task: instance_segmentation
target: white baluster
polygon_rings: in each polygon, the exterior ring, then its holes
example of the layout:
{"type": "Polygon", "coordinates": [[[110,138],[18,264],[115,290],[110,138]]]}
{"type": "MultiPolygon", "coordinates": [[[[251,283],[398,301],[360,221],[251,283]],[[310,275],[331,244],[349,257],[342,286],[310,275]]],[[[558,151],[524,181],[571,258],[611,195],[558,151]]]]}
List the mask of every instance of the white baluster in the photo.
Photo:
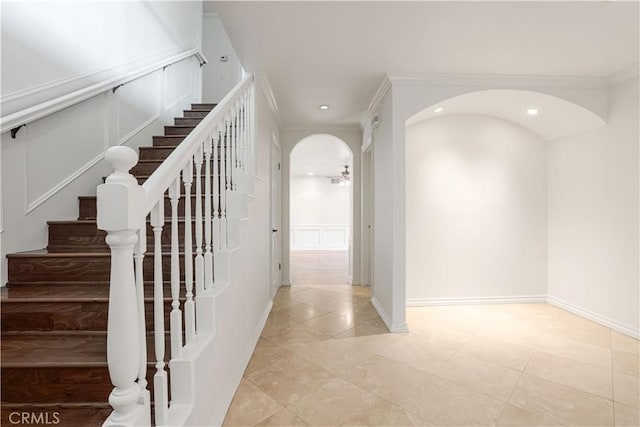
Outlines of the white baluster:
{"type": "Polygon", "coordinates": [[[147,357],[146,334],[144,282],[144,278],[143,261],[146,250],[147,243],[146,236],[146,223],[138,232],[138,240],[134,249],[135,271],[135,276],[138,307],[139,323],[140,361],[138,375],[138,383],[143,394],[146,390],[147,384],[146,378],[147,370],[147,357]]]}
{"type": "Polygon", "coordinates": [[[224,144],[221,148],[221,162],[220,167],[221,171],[220,182],[220,248],[224,249],[228,247],[227,242],[227,191],[229,191],[229,164],[230,128],[230,124],[229,120],[225,119],[225,123],[224,144]]]}
{"type": "Polygon", "coordinates": [[[133,257],[134,246],[138,239],[137,232],[143,225],[144,217],[141,211],[141,202],[145,193],[128,171],[137,163],[137,153],[128,147],[120,146],[110,148],[105,154],[105,159],[114,170],[105,183],[99,186],[97,192],[97,224],[99,229],[107,231],[106,243],[110,246],[111,258],[108,325],[107,330],[107,358],[110,377],[114,387],[109,397],[109,402],[114,410],[105,425],[132,425],[137,414],[136,408],[141,389],[136,382],[139,373],[140,355],[140,330],[133,257]]]}
{"type": "Polygon", "coordinates": [[[220,249],[220,231],[219,210],[220,188],[220,132],[217,128],[214,132],[213,145],[212,152],[213,150],[213,192],[212,190],[213,207],[212,230],[213,230],[212,243],[216,248],[220,249]]]}
{"type": "Polygon", "coordinates": [[[185,225],[184,252],[186,297],[185,308],[185,334],[186,344],[193,343],[195,336],[195,308],[193,298],[193,258],[192,235],[191,197],[191,188],[193,176],[193,163],[191,159],[182,172],[183,180],[185,188],[185,213],[184,217],[185,225]]]}
{"type": "Polygon", "coordinates": [[[232,114],[231,137],[230,154],[230,187],[233,192],[236,188],[236,161],[237,133],[237,104],[232,107],[235,110],[232,114]]]}
{"type": "Polygon", "coordinates": [[[158,426],[166,424],[168,415],[168,386],[167,373],[164,368],[165,348],[164,300],[163,266],[162,257],[162,232],[164,224],[164,198],[161,199],[151,212],[151,224],[153,228],[154,236],[154,338],[156,361],[156,372],[154,375],[154,388],[155,422],[158,426]]]}
{"type": "Polygon", "coordinates": [[[204,261],[202,245],[203,241],[202,206],[201,172],[203,157],[202,146],[199,146],[194,157],[196,173],[195,180],[196,185],[195,214],[196,254],[195,263],[196,295],[199,296],[204,292],[205,279],[204,278],[204,261]]]}
{"type": "Polygon", "coordinates": [[[171,356],[173,358],[179,357],[182,346],[182,313],[180,309],[179,293],[180,289],[180,275],[178,213],[178,207],[180,195],[180,179],[178,176],[169,188],[169,194],[172,212],[171,221],[171,282],[172,308],[170,316],[171,356]]]}
{"type": "Polygon", "coordinates": [[[212,137],[208,137],[204,143],[205,165],[205,218],[204,222],[205,234],[204,276],[205,289],[210,289],[213,285],[213,256],[212,252],[211,207],[211,163],[212,141],[212,137]]]}

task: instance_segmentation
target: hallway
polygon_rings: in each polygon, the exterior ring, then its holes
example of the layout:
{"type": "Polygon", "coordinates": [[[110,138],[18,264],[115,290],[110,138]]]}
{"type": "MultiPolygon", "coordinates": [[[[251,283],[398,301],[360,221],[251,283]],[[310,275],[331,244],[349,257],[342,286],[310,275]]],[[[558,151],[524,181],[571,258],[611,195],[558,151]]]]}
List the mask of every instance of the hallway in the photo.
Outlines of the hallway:
{"type": "Polygon", "coordinates": [[[298,250],[290,252],[290,269],[291,283],[293,286],[304,285],[344,285],[349,284],[349,251],[307,250],[302,251],[298,250]]]}
{"type": "Polygon", "coordinates": [[[638,341],[548,304],[418,307],[408,308],[408,321],[411,332],[407,334],[389,334],[370,302],[368,288],[323,285],[318,286],[282,287],[276,297],[273,309],[225,420],[225,426],[359,425],[364,426],[468,426],[473,425],[550,426],[562,425],[637,426],[639,421],[638,370],[638,341]]]}

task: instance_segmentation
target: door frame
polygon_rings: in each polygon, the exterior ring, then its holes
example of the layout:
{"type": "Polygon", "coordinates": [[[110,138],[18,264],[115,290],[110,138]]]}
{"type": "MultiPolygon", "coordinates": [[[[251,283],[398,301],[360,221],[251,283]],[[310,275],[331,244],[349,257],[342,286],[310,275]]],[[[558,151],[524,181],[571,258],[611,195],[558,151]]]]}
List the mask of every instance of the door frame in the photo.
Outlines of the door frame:
{"type": "Polygon", "coordinates": [[[277,136],[273,132],[270,151],[271,156],[270,205],[270,220],[269,224],[270,240],[270,269],[271,271],[270,292],[272,298],[282,284],[282,207],[281,203],[282,193],[282,175],[281,148],[277,136]]]}

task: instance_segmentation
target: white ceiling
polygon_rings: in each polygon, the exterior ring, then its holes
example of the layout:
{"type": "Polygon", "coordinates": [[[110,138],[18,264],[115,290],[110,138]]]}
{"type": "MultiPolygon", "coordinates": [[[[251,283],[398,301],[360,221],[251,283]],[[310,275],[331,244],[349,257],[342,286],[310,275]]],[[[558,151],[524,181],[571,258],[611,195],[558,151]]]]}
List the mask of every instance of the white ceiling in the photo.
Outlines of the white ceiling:
{"type": "Polygon", "coordinates": [[[337,125],[357,122],[367,107],[385,74],[424,73],[457,73],[592,76],[606,76],[638,62],[638,3],[621,1],[565,2],[561,1],[529,2],[414,2],[385,1],[381,2],[308,2],[304,1],[264,2],[205,2],[205,11],[218,13],[245,69],[266,72],[273,88],[285,126],[337,125]],[[319,104],[331,104],[329,111],[319,111],[319,104]]]}
{"type": "Polygon", "coordinates": [[[485,90],[487,91],[474,92],[454,97],[422,111],[408,120],[407,125],[435,117],[450,114],[476,114],[491,115],[515,123],[532,131],[546,140],[550,140],[596,128],[605,124],[601,118],[589,110],[572,103],[556,97],[536,92],[513,90],[485,90]],[[528,108],[535,108],[540,112],[534,116],[525,114],[528,108]],[[445,108],[440,113],[434,112],[438,107],[445,108]]]}
{"type": "Polygon", "coordinates": [[[344,169],[344,165],[349,165],[349,169],[352,170],[352,153],[346,144],[341,140],[335,136],[324,134],[316,134],[305,138],[298,143],[291,152],[290,165],[290,176],[308,176],[310,172],[314,176],[339,176],[344,169]]]}

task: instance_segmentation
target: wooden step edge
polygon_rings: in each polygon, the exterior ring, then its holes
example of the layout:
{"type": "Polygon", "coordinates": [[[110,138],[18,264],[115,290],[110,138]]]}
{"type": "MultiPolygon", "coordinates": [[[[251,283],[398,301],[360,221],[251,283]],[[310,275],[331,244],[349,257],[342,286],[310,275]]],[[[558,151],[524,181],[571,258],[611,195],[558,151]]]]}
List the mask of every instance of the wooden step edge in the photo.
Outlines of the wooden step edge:
{"type": "MultiPolygon", "coordinates": [[[[2,305],[8,304],[27,303],[104,303],[109,303],[109,297],[73,297],[69,296],[63,297],[36,297],[32,298],[24,297],[5,297],[3,296],[1,300],[2,305]]],[[[165,288],[163,294],[163,300],[166,302],[171,302],[172,300],[170,292],[171,291],[170,287],[165,288]]],[[[143,299],[147,303],[154,303],[154,296],[148,296],[143,299]]],[[[178,299],[186,301],[186,296],[182,296],[178,299]]]]}
{"type": "Polygon", "coordinates": [[[18,409],[23,408],[27,409],[30,408],[44,408],[42,409],[50,408],[73,409],[112,409],[111,405],[107,402],[102,403],[100,402],[58,402],[36,403],[29,403],[13,402],[1,401],[0,406],[3,408],[14,408],[18,409]]]}

